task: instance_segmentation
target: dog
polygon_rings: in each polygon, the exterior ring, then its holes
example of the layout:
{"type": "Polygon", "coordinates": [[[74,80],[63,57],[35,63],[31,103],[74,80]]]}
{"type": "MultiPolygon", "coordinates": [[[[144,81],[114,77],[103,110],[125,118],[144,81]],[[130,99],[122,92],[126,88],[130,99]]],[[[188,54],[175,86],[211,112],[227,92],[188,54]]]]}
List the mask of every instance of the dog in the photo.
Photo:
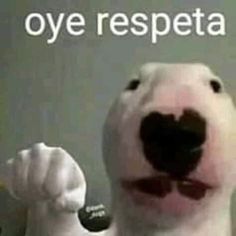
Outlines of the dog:
{"type": "Polygon", "coordinates": [[[112,197],[113,222],[108,230],[98,233],[92,233],[84,229],[78,219],[77,212],[85,203],[86,183],[84,175],[80,167],[66,151],[59,147],[49,147],[42,143],[35,144],[32,148],[19,152],[17,158],[8,161],[4,171],[4,180],[11,194],[16,198],[26,203],[28,207],[28,219],[26,236],[89,236],[93,235],[106,236],[201,236],[209,235],[220,236],[231,236],[230,199],[234,191],[236,180],[236,125],[236,110],[230,95],[226,92],[222,80],[203,64],[177,64],[149,63],[142,66],[136,76],[132,79],[113,104],[109,112],[104,126],[103,139],[103,149],[105,166],[110,180],[112,197]]]}

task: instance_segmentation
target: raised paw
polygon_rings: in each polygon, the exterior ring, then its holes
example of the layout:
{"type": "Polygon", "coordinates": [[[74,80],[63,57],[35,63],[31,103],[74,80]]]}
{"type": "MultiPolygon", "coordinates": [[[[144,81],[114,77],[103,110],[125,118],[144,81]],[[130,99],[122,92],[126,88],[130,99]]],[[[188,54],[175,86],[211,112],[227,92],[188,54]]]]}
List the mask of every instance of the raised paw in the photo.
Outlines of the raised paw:
{"type": "Polygon", "coordinates": [[[20,151],[16,158],[8,160],[4,172],[4,180],[10,193],[16,198],[21,200],[29,205],[36,202],[46,202],[59,211],[64,211],[75,212],[84,206],[86,189],[86,184],[83,172],[73,158],[63,149],[59,147],[48,147],[43,143],[39,143],[32,146],[32,148],[20,151]]]}

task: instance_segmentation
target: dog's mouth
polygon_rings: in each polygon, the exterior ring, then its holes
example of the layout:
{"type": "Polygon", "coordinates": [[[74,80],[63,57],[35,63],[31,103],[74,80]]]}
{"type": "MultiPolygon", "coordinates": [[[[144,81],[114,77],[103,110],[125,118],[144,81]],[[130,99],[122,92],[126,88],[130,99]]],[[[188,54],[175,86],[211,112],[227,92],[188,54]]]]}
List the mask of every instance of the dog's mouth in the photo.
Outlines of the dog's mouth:
{"type": "Polygon", "coordinates": [[[188,178],[175,179],[170,176],[155,176],[153,177],[149,177],[136,180],[123,180],[122,182],[122,186],[125,190],[130,191],[136,191],[152,196],[159,198],[164,198],[169,194],[176,189],[179,193],[181,195],[190,199],[195,200],[200,200],[204,198],[209,190],[213,189],[213,186],[210,186],[210,185],[200,181],[188,178]]]}

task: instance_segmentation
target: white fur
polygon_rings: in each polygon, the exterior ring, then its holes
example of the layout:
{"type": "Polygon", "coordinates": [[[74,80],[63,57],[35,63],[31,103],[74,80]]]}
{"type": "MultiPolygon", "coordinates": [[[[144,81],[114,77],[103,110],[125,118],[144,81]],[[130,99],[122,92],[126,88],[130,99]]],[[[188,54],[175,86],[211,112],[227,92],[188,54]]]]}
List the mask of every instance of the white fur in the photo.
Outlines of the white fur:
{"type": "Polygon", "coordinates": [[[77,218],[77,212],[84,204],[86,185],[83,173],[80,168],[66,151],[60,148],[47,147],[43,144],[37,144],[30,149],[20,152],[17,158],[8,162],[4,178],[12,195],[26,202],[29,208],[27,236],[87,236],[91,235],[118,236],[201,236],[209,235],[220,236],[231,236],[230,215],[230,198],[234,189],[236,178],[234,170],[236,166],[235,135],[236,110],[229,95],[224,91],[218,95],[214,93],[209,84],[210,79],[221,81],[209,68],[201,64],[168,64],[150,63],[142,66],[137,76],[141,81],[141,85],[134,91],[123,91],[114,103],[110,111],[104,127],[104,135],[103,142],[104,158],[111,184],[113,215],[113,222],[109,230],[96,234],[92,234],[84,229],[77,218]],[[205,182],[214,186],[214,190],[200,201],[191,200],[179,195],[176,190],[164,199],[154,199],[150,197],[150,205],[144,205],[135,203],[131,194],[127,193],[120,185],[121,179],[134,180],[138,178],[149,177],[157,173],[144,157],[138,136],[139,126],[142,118],[153,110],[165,114],[174,114],[178,120],[185,108],[191,108],[200,113],[207,120],[207,139],[204,149],[202,160],[196,170],[191,173],[191,177],[205,182]]]}

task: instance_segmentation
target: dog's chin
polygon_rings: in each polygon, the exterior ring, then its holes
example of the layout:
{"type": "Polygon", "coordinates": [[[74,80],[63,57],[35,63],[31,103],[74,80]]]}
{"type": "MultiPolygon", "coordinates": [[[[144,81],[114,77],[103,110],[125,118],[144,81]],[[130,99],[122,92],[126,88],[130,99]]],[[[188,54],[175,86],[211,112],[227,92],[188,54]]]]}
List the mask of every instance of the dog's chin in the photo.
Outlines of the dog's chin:
{"type": "Polygon", "coordinates": [[[196,211],[200,207],[204,207],[205,203],[210,197],[214,192],[214,187],[206,183],[197,180],[189,179],[185,178],[179,179],[172,178],[168,176],[153,176],[155,177],[150,177],[133,180],[122,180],[121,185],[124,193],[130,201],[134,204],[136,208],[141,208],[145,211],[151,212],[156,215],[162,215],[174,217],[181,217],[188,216],[196,211]]]}

